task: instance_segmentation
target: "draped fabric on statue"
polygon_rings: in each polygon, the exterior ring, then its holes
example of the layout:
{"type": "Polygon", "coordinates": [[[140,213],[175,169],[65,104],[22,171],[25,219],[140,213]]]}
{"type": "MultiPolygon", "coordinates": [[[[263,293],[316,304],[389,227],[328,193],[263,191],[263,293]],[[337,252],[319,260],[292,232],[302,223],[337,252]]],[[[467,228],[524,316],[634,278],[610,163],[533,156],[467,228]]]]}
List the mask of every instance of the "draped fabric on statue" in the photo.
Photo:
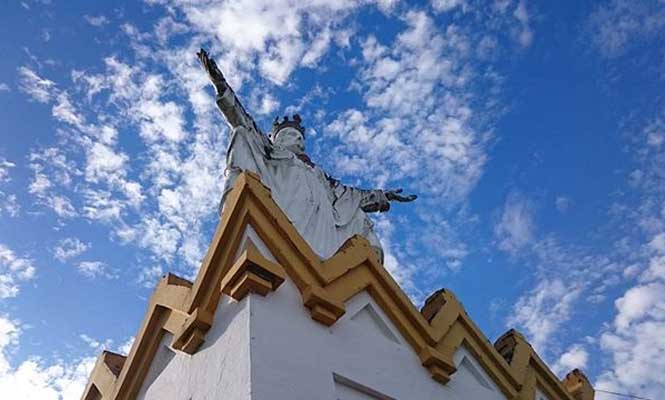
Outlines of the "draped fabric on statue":
{"type": "Polygon", "coordinates": [[[380,251],[381,245],[372,229],[373,224],[363,210],[372,211],[387,210],[389,202],[381,190],[364,190],[344,185],[330,177],[318,166],[304,162],[291,151],[273,144],[266,136],[262,134],[240,106],[232,91],[227,91],[224,96],[218,96],[218,103],[232,126],[232,134],[227,154],[227,163],[225,188],[221,207],[228,192],[233,186],[238,175],[243,171],[251,171],[260,175],[263,183],[270,188],[273,198],[316,253],[323,259],[331,257],[347,239],[357,234],[363,236],[380,251]]]}

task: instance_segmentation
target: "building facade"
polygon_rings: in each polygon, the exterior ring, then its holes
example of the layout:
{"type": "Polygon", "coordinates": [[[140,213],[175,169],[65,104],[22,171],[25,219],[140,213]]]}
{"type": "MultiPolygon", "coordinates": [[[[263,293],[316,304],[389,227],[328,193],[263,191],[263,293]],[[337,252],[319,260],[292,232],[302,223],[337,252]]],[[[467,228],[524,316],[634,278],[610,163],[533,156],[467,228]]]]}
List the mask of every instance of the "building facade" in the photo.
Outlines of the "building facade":
{"type": "Polygon", "coordinates": [[[384,399],[419,400],[441,399],[460,400],[593,400],[594,391],[584,374],[576,369],[559,381],[520,333],[510,329],[493,344],[481,332],[452,293],[444,288],[431,295],[419,311],[385,269],[365,238],[352,237],[331,259],[320,261],[273,200],[256,174],[242,173],[228,197],[224,213],[194,283],[170,274],[161,279],[151,298],[145,317],[128,356],[104,351],[99,357],[83,395],[84,400],[130,399],[335,400],[384,399]]]}

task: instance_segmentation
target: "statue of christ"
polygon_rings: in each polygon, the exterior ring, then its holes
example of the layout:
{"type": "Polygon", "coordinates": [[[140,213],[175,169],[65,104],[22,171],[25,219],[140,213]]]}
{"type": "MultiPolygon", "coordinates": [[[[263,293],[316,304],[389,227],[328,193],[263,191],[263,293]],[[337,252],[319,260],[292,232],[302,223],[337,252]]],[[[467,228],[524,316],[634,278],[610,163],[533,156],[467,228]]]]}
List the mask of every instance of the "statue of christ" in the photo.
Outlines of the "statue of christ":
{"type": "Polygon", "coordinates": [[[231,133],[227,154],[226,179],[220,206],[220,213],[226,196],[233,186],[236,178],[243,171],[251,171],[260,175],[262,183],[271,189],[272,196],[302,236],[322,260],[332,256],[346,240],[357,234],[366,238],[383,260],[383,253],[381,245],[373,230],[373,224],[366,213],[373,212],[384,212],[389,210],[391,201],[410,202],[416,199],[415,195],[401,196],[402,190],[366,190],[345,185],[333,178],[311,161],[305,152],[305,130],[300,116],[296,114],[291,118],[275,119],[270,136],[266,136],[246,111],[214,61],[202,48],[197,55],[216,90],[216,103],[230,125],[231,133]]]}

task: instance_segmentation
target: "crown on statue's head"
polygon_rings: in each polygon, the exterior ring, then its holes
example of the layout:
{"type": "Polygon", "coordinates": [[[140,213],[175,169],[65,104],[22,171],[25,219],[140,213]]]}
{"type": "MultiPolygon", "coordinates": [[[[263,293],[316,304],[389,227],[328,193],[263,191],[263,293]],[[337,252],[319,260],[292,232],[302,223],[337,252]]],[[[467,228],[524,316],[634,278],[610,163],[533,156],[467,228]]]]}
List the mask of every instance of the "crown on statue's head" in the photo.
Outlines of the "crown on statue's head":
{"type": "Polygon", "coordinates": [[[299,114],[294,114],[291,121],[288,116],[284,116],[281,122],[279,121],[279,117],[275,117],[273,124],[272,133],[272,137],[275,138],[277,133],[282,129],[289,127],[293,128],[299,131],[305,137],[305,128],[301,124],[302,120],[299,114]]]}

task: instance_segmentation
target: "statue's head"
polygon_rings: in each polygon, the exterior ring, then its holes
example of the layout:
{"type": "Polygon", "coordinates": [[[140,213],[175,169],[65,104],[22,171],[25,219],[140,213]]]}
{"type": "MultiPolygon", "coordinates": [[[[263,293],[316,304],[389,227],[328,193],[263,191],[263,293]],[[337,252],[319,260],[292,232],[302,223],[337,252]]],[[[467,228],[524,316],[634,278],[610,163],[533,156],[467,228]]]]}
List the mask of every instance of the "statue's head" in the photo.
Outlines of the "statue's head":
{"type": "Polygon", "coordinates": [[[273,144],[289,150],[296,154],[303,154],[305,150],[304,128],[301,124],[301,117],[296,113],[291,121],[286,115],[281,122],[277,117],[273,123],[273,130],[271,135],[273,144]]]}

